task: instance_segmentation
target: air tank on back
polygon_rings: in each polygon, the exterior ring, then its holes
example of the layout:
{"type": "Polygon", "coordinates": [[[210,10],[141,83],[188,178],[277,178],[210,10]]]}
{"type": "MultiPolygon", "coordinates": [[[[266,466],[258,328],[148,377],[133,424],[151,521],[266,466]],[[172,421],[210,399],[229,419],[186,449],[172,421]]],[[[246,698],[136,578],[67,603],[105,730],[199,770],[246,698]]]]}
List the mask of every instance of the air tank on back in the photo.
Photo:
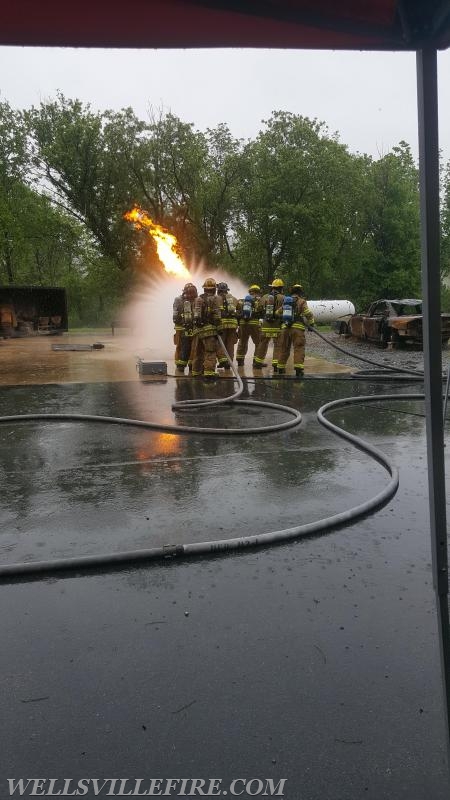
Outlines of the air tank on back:
{"type": "Polygon", "coordinates": [[[308,306],[312,312],[316,323],[321,323],[325,324],[332,323],[339,321],[348,321],[349,317],[355,314],[355,306],[348,300],[308,300],[308,306]]]}

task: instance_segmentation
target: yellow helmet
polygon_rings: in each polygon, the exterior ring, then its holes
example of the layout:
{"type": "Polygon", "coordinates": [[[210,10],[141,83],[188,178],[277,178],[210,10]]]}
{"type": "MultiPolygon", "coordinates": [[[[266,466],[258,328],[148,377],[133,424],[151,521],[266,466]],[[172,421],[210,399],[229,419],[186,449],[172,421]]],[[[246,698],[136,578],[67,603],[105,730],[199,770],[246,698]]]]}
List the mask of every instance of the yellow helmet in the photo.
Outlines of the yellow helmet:
{"type": "Polygon", "coordinates": [[[211,278],[207,278],[203,284],[203,288],[208,289],[216,289],[216,283],[215,279],[211,278]]]}
{"type": "Polygon", "coordinates": [[[248,290],[249,292],[253,291],[257,291],[260,292],[261,290],[260,286],[254,284],[250,286],[248,290]]]}
{"type": "Polygon", "coordinates": [[[303,292],[303,287],[300,283],[296,283],[291,286],[291,292],[293,292],[296,290],[303,292]]]}
{"type": "Polygon", "coordinates": [[[284,286],[284,282],[282,279],[278,278],[275,278],[269,286],[272,288],[283,288],[284,286]]]}

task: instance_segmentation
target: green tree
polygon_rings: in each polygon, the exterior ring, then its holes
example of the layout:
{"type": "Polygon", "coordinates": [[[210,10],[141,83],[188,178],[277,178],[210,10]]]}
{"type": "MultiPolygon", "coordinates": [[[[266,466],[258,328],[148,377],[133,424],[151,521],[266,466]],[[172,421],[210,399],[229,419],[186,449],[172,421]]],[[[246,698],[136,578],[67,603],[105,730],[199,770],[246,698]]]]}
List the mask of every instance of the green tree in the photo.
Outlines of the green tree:
{"type": "Polygon", "coordinates": [[[94,112],[86,105],[58,94],[57,99],[28,112],[27,119],[33,139],[32,160],[41,180],[50,187],[54,201],[86,225],[97,241],[104,256],[121,268],[157,268],[156,250],[151,238],[137,232],[123,220],[123,213],[135,204],[142,205],[154,221],[170,229],[178,239],[187,259],[204,259],[218,261],[231,257],[229,230],[235,185],[239,179],[239,145],[224,124],[204,134],[172,114],[151,115],[149,124],[137,119],[131,110],[94,112]]]}
{"type": "Polygon", "coordinates": [[[12,109],[7,102],[0,102],[0,267],[8,283],[15,283],[17,267],[20,262],[20,250],[17,243],[20,238],[20,227],[17,223],[17,210],[20,205],[22,191],[27,170],[26,131],[22,114],[12,109]]]}
{"type": "Polygon", "coordinates": [[[364,246],[360,268],[354,275],[355,294],[362,304],[378,297],[416,296],[420,294],[420,238],[418,172],[408,144],[403,141],[389,153],[378,160],[372,162],[365,202],[361,208],[365,233],[364,246]]]}
{"type": "Polygon", "coordinates": [[[450,160],[445,165],[442,171],[442,193],[441,216],[441,275],[444,280],[450,276],[450,160]]]}
{"type": "Polygon", "coordinates": [[[232,251],[230,241],[233,212],[236,200],[236,188],[240,181],[240,163],[241,143],[233,138],[227,126],[221,125],[204,133],[197,131],[192,124],[183,122],[172,113],[152,117],[133,167],[137,182],[142,192],[143,201],[152,218],[157,222],[170,229],[177,237],[188,261],[203,260],[223,263],[232,260],[232,251]]]}
{"type": "MultiPolygon", "coordinates": [[[[266,285],[280,275],[287,283],[300,280],[311,297],[348,297],[361,305],[381,295],[418,295],[420,286],[418,174],[409,146],[404,142],[378,160],[350,152],[322,122],[286,112],[275,111],[254,140],[245,143],[234,138],[226,124],[202,132],[170,113],[152,113],[147,123],[137,118],[131,109],[96,112],[87,105],[60,95],[28,112],[14,112],[7,103],[0,103],[0,276],[8,282],[59,283],[68,287],[74,314],[78,321],[108,321],[115,312],[116,303],[133,279],[134,270],[160,270],[153,240],[123,220],[123,213],[135,204],[142,206],[150,216],[177,236],[187,262],[203,260],[211,266],[221,265],[245,279],[266,285]]],[[[450,163],[443,173],[442,228],[442,274],[450,273],[450,163]]]]}
{"type": "Polygon", "coordinates": [[[352,240],[357,207],[354,185],[358,177],[355,161],[335,136],[330,136],[324,123],[285,112],[274,112],[255,141],[247,144],[242,174],[242,186],[236,236],[236,261],[240,262],[243,275],[249,280],[257,279],[265,285],[279,275],[288,281],[301,280],[309,293],[329,295],[330,283],[338,285],[337,276],[344,263],[343,257],[346,244],[352,240]]]}
{"type": "Polygon", "coordinates": [[[59,93],[57,100],[32,109],[26,116],[33,139],[32,160],[41,182],[45,181],[51,190],[55,202],[59,202],[67,212],[86,225],[96,239],[104,254],[121,269],[125,269],[133,259],[139,256],[139,251],[133,248],[133,232],[123,218],[123,214],[136,200],[136,186],[128,164],[133,158],[133,150],[145,125],[137,119],[130,108],[116,113],[109,111],[102,113],[91,111],[89,105],[84,105],[78,100],[69,100],[59,93]]]}

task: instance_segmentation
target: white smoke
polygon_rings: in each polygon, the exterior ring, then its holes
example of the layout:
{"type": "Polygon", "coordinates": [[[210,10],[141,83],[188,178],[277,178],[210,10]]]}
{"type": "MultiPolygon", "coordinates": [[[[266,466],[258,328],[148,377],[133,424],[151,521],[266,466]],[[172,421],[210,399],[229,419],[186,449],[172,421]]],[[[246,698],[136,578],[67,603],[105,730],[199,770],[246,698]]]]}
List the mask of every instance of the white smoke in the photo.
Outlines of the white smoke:
{"type": "Polygon", "coordinates": [[[213,277],[217,282],[226,281],[232,294],[238,299],[242,298],[247,294],[248,288],[240,279],[230,275],[221,269],[211,270],[200,263],[189,269],[191,275],[191,279],[179,278],[170,274],[163,274],[155,278],[142,279],[141,285],[136,288],[130,300],[119,315],[120,324],[129,329],[133,346],[139,354],[143,354],[155,360],[166,360],[173,357],[174,350],[173,339],[174,328],[172,318],[172,308],[175,297],[181,294],[184,286],[189,280],[197,287],[198,293],[202,293],[202,285],[207,277],[213,277]]]}

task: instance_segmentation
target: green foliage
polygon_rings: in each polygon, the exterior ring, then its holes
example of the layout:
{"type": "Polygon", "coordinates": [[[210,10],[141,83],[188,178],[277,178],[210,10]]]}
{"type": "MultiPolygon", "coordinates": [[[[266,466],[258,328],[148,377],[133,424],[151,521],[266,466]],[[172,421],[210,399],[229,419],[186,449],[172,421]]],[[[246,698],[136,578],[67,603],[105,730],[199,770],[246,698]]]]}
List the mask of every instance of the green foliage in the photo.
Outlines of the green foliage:
{"type": "Polygon", "coordinates": [[[117,313],[120,309],[129,287],[130,274],[116,268],[112,262],[105,257],[97,256],[84,265],[86,271],[84,277],[80,280],[79,275],[72,274],[65,284],[68,292],[69,321],[71,326],[94,325],[109,325],[116,317],[117,313]]]}
{"type": "Polygon", "coordinates": [[[289,282],[301,280],[310,296],[338,297],[343,292],[348,294],[349,276],[361,259],[361,247],[364,237],[361,227],[361,207],[366,193],[368,158],[351,156],[335,135],[330,137],[324,123],[283,112],[274,112],[255,142],[249,143],[245,151],[246,165],[239,207],[236,243],[236,258],[248,280],[253,274],[264,284],[270,283],[275,276],[282,276],[289,282]]]}
{"type": "Polygon", "coordinates": [[[441,313],[450,313],[450,286],[446,285],[441,285],[441,313]]]}
{"type": "Polygon", "coordinates": [[[95,238],[103,253],[124,270],[129,264],[132,250],[132,232],[123,219],[123,213],[133,204],[135,197],[135,183],[130,165],[135,144],[144,126],[134,115],[130,108],[117,113],[94,113],[79,101],[67,99],[59,93],[56,101],[42,104],[39,109],[33,109],[25,115],[32,139],[31,160],[40,182],[48,185],[54,197],[68,213],[84,224],[95,238]]]}
{"type": "MultiPolygon", "coordinates": [[[[58,93],[57,98],[27,112],[13,111],[6,102],[0,103],[0,283],[60,284],[68,289],[71,321],[77,324],[109,324],[138,272],[152,272],[161,268],[152,239],[123,220],[123,214],[136,203],[177,236],[187,263],[202,261],[212,269],[219,264],[246,281],[266,286],[276,277],[303,282],[309,297],[348,298],[360,308],[379,296],[420,296],[420,263],[418,173],[408,145],[404,141],[377,160],[361,154],[352,154],[321,121],[275,110],[253,141],[236,140],[225,123],[203,132],[172,114],[152,113],[148,121],[139,120],[131,109],[94,111],[89,106],[58,93]]],[[[450,275],[450,163],[442,170],[442,275],[450,275]]]]}
{"type": "Polygon", "coordinates": [[[364,221],[365,241],[360,268],[355,271],[354,279],[355,293],[360,302],[367,302],[378,297],[420,296],[420,238],[419,213],[418,171],[414,163],[409,146],[402,141],[392,152],[372,163],[367,184],[366,200],[362,212],[364,221]]]}

